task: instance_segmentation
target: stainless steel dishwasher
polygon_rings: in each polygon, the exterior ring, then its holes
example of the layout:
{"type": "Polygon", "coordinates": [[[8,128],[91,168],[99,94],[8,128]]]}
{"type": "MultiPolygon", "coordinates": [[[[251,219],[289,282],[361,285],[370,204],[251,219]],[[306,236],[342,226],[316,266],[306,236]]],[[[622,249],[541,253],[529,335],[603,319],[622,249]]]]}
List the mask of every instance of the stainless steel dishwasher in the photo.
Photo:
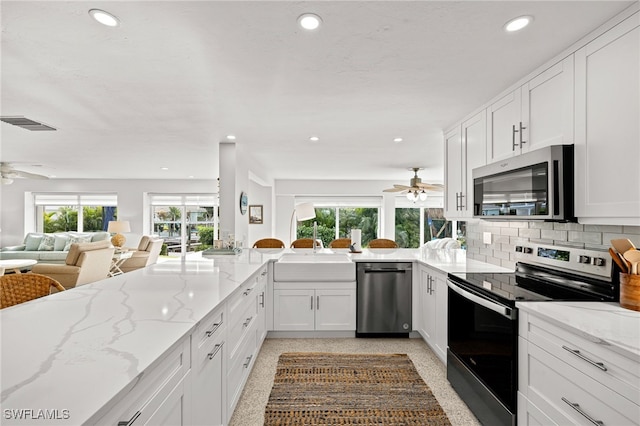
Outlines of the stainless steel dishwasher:
{"type": "Polygon", "coordinates": [[[357,267],[357,298],[356,337],[399,336],[407,336],[412,329],[412,262],[358,262],[357,267]]]}

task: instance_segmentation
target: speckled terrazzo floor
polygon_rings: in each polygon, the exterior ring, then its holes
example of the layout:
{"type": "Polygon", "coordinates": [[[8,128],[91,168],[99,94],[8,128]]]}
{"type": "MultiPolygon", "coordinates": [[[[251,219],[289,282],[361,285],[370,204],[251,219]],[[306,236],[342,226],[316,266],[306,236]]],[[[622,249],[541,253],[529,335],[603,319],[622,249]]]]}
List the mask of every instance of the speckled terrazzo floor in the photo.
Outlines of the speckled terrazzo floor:
{"type": "Polygon", "coordinates": [[[264,343],[230,422],[230,426],[262,426],[264,412],[272,386],[279,355],[284,352],[333,352],[356,353],[406,353],[411,359],[419,373],[431,389],[434,395],[446,413],[453,426],[481,425],[446,380],[446,369],[422,339],[365,339],[361,338],[329,339],[266,339],[264,343]]]}

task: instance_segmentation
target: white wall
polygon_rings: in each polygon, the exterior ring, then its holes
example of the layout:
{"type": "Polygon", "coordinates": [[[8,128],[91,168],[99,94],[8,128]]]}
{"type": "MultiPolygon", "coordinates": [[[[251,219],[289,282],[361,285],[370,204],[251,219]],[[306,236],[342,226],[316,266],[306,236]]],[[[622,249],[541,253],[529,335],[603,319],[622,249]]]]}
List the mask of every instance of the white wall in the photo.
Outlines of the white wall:
{"type": "Polygon", "coordinates": [[[252,246],[255,241],[264,238],[270,238],[274,233],[274,213],[272,192],[273,188],[269,186],[264,186],[250,179],[248,194],[249,205],[263,205],[263,224],[248,224],[249,220],[248,213],[244,219],[248,225],[248,247],[252,246]]]}

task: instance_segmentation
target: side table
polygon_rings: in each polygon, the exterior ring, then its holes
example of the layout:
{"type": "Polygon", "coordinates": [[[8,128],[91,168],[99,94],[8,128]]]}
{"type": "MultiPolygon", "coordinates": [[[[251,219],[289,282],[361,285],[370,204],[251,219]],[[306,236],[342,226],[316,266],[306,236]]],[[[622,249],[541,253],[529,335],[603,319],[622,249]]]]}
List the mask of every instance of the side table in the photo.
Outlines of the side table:
{"type": "Polygon", "coordinates": [[[108,276],[111,277],[118,275],[123,274],[123,272],[120,267],[126,260],[132,257],[134,251],[118,251],[113,254],[112,262],[108,276]]]}

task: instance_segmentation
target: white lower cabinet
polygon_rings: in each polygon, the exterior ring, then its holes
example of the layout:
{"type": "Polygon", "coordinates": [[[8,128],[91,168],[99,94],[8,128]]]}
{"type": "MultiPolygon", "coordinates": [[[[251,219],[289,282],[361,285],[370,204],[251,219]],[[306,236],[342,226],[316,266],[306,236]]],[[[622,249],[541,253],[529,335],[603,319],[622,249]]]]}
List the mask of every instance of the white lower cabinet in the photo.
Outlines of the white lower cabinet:
{"type": "Polygon", "coordinates": [[[448,304],[446,274],[420,264],[419,269],[419,302],[417,320],[418,318],[418,331],[426,342],[442,362],[446,364],[447,338],[447,302],[448,304]]]}
{"type": "Polygon", "coordinates": [[[327,331],[356,331],[356,295],[355,282],[321,283],[288,283],[274,283],[274,329],[280,331],[322,330],[327,331]]]}
{"type": "Polygon", "coordinates": [[[127,425],[131,424],[140,425],[192,425],[191,411],[191,372],[190,337],[188,336],[179,342],[151,368],[142,375],[139,381],[132,384],[130,389],[122,397],[96,424],[127,425]]]}
{"type": "Polygon", "coordinates": [[[225,348],[226,328],[224,306],[210,314],[198,326],[192,337],[193,368],[192,389],[192,419],[194,425],[209,425],[213,426],[224,425],[226,421],[226,352],[225,348]]]}
{"type": "Polygon", "coordinates": [[[520,310],[519,324],[518,425],[548,424],[563,425],[567,424],[640,425],[640,370],[637,358],[633,360],[610,350],[605,346],[556,325],[542,317],[520,310]]]}
{"type": "Polygon", "coordinates": [[[265,267],[258,277],[256,292],[257,322],[256,336],[258,349],[261,346],[267,334],[267,297],[268,281],[267,268],[265,267]]]}

